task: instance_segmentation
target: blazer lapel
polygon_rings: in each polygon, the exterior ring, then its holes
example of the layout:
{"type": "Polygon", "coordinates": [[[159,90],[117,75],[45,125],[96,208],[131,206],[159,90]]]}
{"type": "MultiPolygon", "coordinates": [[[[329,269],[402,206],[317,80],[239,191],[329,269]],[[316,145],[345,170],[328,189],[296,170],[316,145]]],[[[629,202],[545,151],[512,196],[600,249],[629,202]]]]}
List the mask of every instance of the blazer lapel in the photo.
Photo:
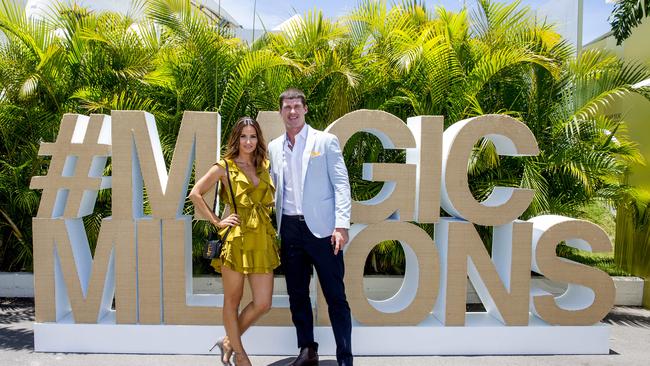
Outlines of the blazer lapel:
{"type": "Polygon", "coordinates": [[[280,190],[280,198],[282,198],[283,194],[284,187],[284,183],[283,179],[285,159],[284,147],[286,143],[286,139],[287,137],[285,132],[283,136],[279,151],[276,151],[276,155],[277,159],[276,162],[279,169],[277,169],[278,175],[278,180],[276,189],[280,190]]]}
{"type": "Polygon", "coordinates": [[[310,158],[311,157],[311,153],[315,144],[315,131],[307,124],[307,137],[303,153],[302,160],[302,167],[301,188],[304,193],[304,186],[305,180],[310,158]]]}
{"type": "Polygon", "coordinates": [[[276,182],[275,193],[276,223],[278,228],[277,234],[279,235],[280,230],[283,206],[284,180],[283,176],[285,159],[284,154],[284,147],[286,143],[286,132],[282,139],[282,143],[279,148],[277,148],[271,151],[272,157],[272,165],[275,169],[277,174],[274,174],[277,180],[276,182]]]}

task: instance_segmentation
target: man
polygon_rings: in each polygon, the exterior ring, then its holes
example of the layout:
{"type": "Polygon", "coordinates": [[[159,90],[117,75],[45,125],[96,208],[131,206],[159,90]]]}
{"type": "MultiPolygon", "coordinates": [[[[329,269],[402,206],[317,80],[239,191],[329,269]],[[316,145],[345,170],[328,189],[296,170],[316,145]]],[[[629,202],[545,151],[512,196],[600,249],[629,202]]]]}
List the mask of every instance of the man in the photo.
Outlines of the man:
{"type": "Polygon", "coordinates": [[[338,140],[334,135],[313,129],[304,122],[308,111],[305,96],[301,90],[287,89],[280,97],[280,111],[287,133],[272,141],[268,147],[271,163],[271,173],[276,189],[275,195],[277,224],[281,239],[281,260],[285,273],[293,322],[295,326],[300,353],[290,366],[318,365],[318,344],[314,342],[313,319],[309,289],[312,267],[316,270],[327,304],[336,343],[338,364],[351,366],[353,361],[351,346],[351,322],[350,309],[346,299],[344,284],[344,266],[342,249],[348,240],[348,230],[350,223],[351,199],[348,175],[338,140]]]}

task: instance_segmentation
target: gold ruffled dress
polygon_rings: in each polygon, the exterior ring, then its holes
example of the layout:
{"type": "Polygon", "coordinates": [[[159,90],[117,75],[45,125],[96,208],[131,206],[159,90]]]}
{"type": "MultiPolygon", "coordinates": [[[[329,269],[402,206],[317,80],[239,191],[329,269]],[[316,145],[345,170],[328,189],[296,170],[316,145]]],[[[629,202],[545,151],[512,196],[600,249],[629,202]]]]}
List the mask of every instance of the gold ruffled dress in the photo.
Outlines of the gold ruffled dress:
{"type": "MultiPolygon", "coordinates": [[[[254,273],[271,273],[280,264],[279,249],[275,230],[272,225],[270,217],[271,209],[274,204],[274,187],[269,174],[269,161],[265,160],[261,167],[256,171],[260,182],[256,188],[245,174],[231,159],[227,160],[230,173],[230,180],[233,190],[237,207],[237,212],[240,217],[240,225],[233,226],[225,240],[220,258],[212,260],[211,264],[219,273],[223,264],[231,269],[245,274],[254,273]]],[[[227,187],[220,188],[220,198],[231,208],[231,194],[227,187]]],[[[228,228],[218,230],[222,238],[228,228]]],[[[217,163],[225,169],[224,159],[217,163]]]]}

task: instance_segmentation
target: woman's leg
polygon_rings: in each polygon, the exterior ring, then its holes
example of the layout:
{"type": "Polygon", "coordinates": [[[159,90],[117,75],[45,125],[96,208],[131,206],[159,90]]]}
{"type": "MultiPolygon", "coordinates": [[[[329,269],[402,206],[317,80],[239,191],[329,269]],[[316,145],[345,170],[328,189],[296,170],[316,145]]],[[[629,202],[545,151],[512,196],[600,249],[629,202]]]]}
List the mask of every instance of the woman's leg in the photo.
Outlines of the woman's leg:
{"type": "Polygon", "coordinates": [[[240,314],[238,322],[240,333],[242,334],[262,316],[268,312],[271,308],[273,288],[273,273],[262,273],[260,274],[248,274],[248,278],[252,293],[252,300],[244,309],[240,314]]]}
{"type": "Polygon", "coordinates": [[[238,322],[238,312],[239,306],[243,292],[244,278],[244,274],[233,270],[225,266],[221,266],[224,294],[223,321],[228,340],[227,344],[230,349],[239,354],[246,355],[241,340],[241,334],[238,322]]]}

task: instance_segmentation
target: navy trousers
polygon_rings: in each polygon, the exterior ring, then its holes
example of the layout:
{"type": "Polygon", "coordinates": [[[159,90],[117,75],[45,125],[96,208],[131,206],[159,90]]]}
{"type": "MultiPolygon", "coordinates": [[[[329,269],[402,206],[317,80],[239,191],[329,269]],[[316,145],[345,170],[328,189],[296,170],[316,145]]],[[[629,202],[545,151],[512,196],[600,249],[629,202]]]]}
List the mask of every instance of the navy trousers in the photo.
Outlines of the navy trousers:
{"type": "Polygon", "coordinates": [[[335,339],[337,349],[336,353],[338,364],[352,366],[353,359],[351,345],[351,319],[350,310],[346,297],[343,279],[344,275],[344,264],[342,251],[334,255],[330,237],[318,238],[313,235],[301,217],[283,215],[280,233],[282,242],[281,247],[281,260],[285,274],[292,318],[297,334],[298,347],[317,346],[314,339],[312,306],[309,295],[309,288],[312,266],[316,271],[323,293],[328,305],[328,311],[335,339]]]}

